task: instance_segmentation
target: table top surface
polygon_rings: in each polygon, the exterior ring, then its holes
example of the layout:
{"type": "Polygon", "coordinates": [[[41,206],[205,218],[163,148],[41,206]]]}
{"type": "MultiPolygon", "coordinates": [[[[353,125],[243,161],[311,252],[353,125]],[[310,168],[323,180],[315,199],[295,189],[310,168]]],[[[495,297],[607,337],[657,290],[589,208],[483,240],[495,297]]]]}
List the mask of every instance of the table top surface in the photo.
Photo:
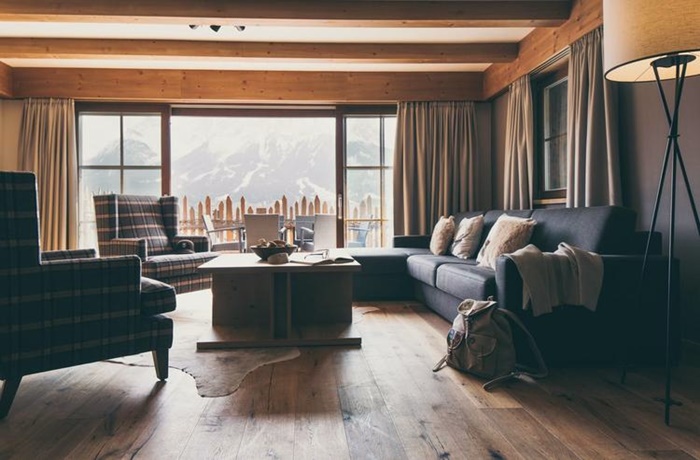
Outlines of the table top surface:
{"type": "MultiPolygon", "coordinates": [[[[356,261],[340,263],[311,265],[291,262],[284,264],[270,264],[260,259],[257,255],[250,253],[243,254],[223,254],[218,257],[199,266],[197,270],[200,273],[222,274],[253,273],[267,272],[278,273],[288,272],[292,273],[315,272],[352,272],[361,270],[361,265],[356,261]]],[[[292,256],[299,257],[299,253],[292,256]]]]}

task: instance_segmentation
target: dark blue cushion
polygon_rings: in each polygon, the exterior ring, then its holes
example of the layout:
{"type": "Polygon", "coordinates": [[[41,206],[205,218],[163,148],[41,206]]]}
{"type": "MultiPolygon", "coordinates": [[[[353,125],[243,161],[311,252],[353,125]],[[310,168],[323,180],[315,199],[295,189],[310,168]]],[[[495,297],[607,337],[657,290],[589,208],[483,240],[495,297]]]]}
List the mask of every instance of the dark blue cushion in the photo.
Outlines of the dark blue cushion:
{"type": "Polygon", "coordinates": [[[636,214],[632,209],[613,206],[602,206],[600,207],[543,209],[534,211],[532,216],[537,222],[530,242],[545,252],[551,252],[556,250],[559,243],[565,242],[583,249],[603,254],[626,254],[631,252],[634,240],[636,214]]]}
{"type": "Polygon", "coordinates": [[[495,271],[490,268],[477,266],[475,261],[469,260],[467,264],[443,264],[437,268],[436,287],[441,290],[451,295],[460,299],[476,299],[483,300],[496,295],[496,290],[495,271]]]}
{"type": "Polygon", "coordinates": [[[344,250],[351,255],[362,267],[362,273],[370,274],[406,273],[406,260],[408,256],[404,250],[397,248],[348,248],[344,250]]]}
{"type": "Polygon", "coordinates": [[[462,264],[473,264],[473,261],[459,259],[450,255],[423,254],[410,256],[407,261],[408,272],[411,277],[428,285],[434,287],[436,286],[436,276],[437,268],[441,265],[449,263],[462,264]]]}

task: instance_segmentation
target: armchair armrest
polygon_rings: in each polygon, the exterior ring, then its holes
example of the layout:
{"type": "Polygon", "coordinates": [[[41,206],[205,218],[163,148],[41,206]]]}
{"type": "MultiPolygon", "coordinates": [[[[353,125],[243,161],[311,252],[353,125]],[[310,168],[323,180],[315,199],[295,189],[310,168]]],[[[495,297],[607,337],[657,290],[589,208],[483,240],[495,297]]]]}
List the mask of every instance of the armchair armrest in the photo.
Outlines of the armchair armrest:
{"type": "Polygon", "coordinates": [[[141,332],[143,322],[140,301],[140,282],[141,262],[135,255],[122,257],[49,261],[41,265],[20,270],[16,275],[3,277],[0,281],[0,291],[8,294],[0,296],[0,307],[4,312],[0,321],[0,373],[7,375],[22,375],[50,368],[58,368],[82,362],[116,356],[133,342],[133,337],[141,332]]]}
{"type": "Polygon", "coordinates": [[[396,235],[393,240],[395,248],[429,248],[430,240],[432,235],[396,235]]]}
{"type": "Polygon", "coordinates": [[[95,249],[90,248],[86,249],[64,250],[47,251],[41,252],[41,261],[43,262],[55,260],[69,260],[73,259],[96,258],[96,253],[95,249]]]}
{"type": "Polygon", "coordinates": [[[193,242],[195,252],[210,252],[210,240],[208,236],[202,235],[177,235],[173,237],[173,244],[177,244],[180,240],[189,240],[193,242]]]}
{"type": "Polygon", "coordinates": [[[148,254],[147,240],[144,238],[116,238],[106,242],[100,243],[100,257],[107,257],[127,255],[137,255],[142,261],[147,258],[148,254]]]}

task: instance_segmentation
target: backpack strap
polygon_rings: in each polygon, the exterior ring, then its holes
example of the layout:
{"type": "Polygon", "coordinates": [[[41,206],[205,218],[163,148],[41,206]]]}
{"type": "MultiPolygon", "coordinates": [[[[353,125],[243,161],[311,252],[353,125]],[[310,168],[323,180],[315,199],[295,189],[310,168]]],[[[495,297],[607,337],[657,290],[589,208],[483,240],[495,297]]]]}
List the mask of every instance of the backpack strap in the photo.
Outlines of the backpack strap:
{"type": "Polygon", "coordinates": [[[510,373],[492,380],[484,384],[483,387],[486,391],[489,391],[498,385],[510,379],[518,378],[523,375],[535,378],[545,378],[548,374],[548,369],[534,338],[529,331],[516,314],[504,308],[498,308],[502,313],[525,334],[527,341],[536,361],[537,367],[535,369],[520,365],[518,365],[518,369],[510,373]]]}

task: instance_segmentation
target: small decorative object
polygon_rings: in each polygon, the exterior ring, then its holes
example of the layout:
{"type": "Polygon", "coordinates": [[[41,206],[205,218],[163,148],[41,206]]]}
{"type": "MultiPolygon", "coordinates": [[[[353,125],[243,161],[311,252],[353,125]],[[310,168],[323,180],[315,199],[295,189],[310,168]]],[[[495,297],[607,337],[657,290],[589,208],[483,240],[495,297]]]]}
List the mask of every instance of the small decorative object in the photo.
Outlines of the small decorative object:
{"type": "Polygon", "coordinates": [[[268,242],[264,239],[258,240],[258,245],[250,246],[250,249],[263,260],[266,262],[271,255],[283,253],[288,256],[297,250],[297,246],[289,244],[281,240],[276,240],[268,242]]]}
{"type": "Polygon", "coordinates": [[[289,257],[287,253],[286,252],[282,252],[280,253],[272,254],[267,258],[267,262],[270,264],[276,265],[280,264],[285,264],[289,262],[289,257]]]}
{"type": "Polygon", "coordinates": [[[194,254],[194,244],[191,240],[183,239],[174,244],[174,251],[179,254],[194,254]]]}

